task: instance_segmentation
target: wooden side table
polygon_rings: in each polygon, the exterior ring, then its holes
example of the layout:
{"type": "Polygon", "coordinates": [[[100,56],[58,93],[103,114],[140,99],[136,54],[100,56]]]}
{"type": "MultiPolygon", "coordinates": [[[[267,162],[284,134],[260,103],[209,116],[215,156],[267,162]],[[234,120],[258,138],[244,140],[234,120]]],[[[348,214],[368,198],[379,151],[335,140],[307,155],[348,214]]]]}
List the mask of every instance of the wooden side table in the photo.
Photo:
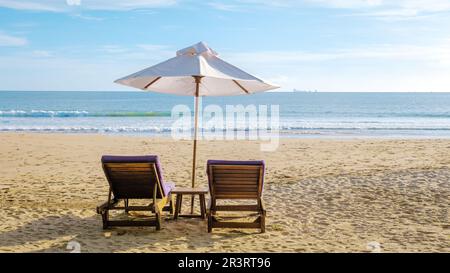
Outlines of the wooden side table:
{"type": "Polygon", "coordinates": [[[206,188],[189,188],[191,187],[182,188],[176,187],[170,192],[177,195],[176,200],[174,219],[176,220],[179,217],[201,217],[202,219],[206,219],[206,208],[205,195],[210,191],[206,188]],[[180,212],[181,214],[182,201],[183,195],[199,195],[200,205],[200,210],[201,214],[199,215],[193,214],[181,215],[180,212]]]}

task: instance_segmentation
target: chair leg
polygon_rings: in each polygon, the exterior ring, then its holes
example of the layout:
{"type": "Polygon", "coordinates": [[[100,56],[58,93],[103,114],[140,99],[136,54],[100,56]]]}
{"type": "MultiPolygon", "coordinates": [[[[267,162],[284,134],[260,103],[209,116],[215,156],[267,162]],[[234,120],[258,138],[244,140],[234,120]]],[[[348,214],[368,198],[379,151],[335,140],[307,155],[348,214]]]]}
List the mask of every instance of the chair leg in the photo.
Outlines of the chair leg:
{"type": "Polygon", "coordinates": [[[156,230],[160,230],[161,228],[161,214],[160,212],[156,212],[156,230]]]}
{"type": "Polygon", "coordinates": [[[108,227],[109,216],[109,212],[107,209],[101,212],[101,213],[103,225],[103,229],[108,229],[109,225],[108,227]]]}
{"type": "Polygon", "coordinates": [[[177,197],[178,199],[178,195],[180,199],[179,204],[180,204],[178,208],[178,213],[181,214],[181,210],[182,204],[183,195],[182,194],[178,194],[177,197]]]}
{"type": "Polygon", "coordinates": [[[261,233],[265,233],[265,222],[266,212],[267,211],[263,210],[260,217],[261,231],[261,233]]]}
{"type": "Polygon", "coordinates": [[[173,195],[171,193],[170,200],[170,211],[169,211],[171,215],[174,215],[175,211],[175,199],[173,195]]]}
{"type": "Polygon", "coordinates": [[[208,225],[208,233],[211,233],[212,231],[212,226],[213,218],[212,211],[210,210],[207,215],[208,225]]]}
{"type": "Polygon", "coordinates": [[[200,202],[201,218],[204,219],[205,219],[206,206],[205,201],[205,196],[204,194],[200,194],[200,199],[199,197],[200,202]]]}
{"type": "Polygon", "coordinates": [[[128,199],[124,199],[125,213],[128,214],[129,212],[128,208],[129,206],[129,200],[128,199]]]}
{"type": "Polygon", "coordinates": [[[176,201],[176,203],[174,216],[175,221],[177,219],[179,214],[181,210],[181,206],[182,196],[181,194],[177,194],[176,201]]]}

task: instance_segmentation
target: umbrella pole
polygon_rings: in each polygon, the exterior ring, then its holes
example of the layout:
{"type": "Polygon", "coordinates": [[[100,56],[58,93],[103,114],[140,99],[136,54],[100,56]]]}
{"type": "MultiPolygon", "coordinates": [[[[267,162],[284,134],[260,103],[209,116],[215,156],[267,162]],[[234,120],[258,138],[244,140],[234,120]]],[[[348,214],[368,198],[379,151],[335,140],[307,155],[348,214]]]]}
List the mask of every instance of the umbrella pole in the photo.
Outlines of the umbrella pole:
{"type": "MultiPolygon", "coordinates": [[[[195,103],[194,132],[193,153],[193,158],[192,175],[192,179],[191,184],[193,189],[195,187],[196,169],[196,159],[197,141],[198,121],[199,96],[199,89],[201,81],[202,76],[194,76],[195,81],[196,85],[195,98],[195,103]]],[[[194,195],[192,195],[191,198],[191,214],[193,214],[194,210],[194,195]]]]}

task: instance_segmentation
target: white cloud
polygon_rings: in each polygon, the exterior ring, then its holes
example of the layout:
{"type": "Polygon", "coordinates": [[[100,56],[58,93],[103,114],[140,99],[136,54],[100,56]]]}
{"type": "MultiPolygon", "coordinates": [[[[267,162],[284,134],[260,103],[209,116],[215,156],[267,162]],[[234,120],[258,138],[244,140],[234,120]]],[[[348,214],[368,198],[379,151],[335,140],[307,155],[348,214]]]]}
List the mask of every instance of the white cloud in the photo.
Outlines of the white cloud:
{"type": "Polygon", "coordinates": [[[397,7],[396,6],[400,8],[413,10],[431,12],[437,12],[446,11],[450,10],[450,1],[446,0],[395,0],[397,1],[392,1],[391,5],[389,1],[383,1],[386,6],[392,5],[393,7],[397,7]]]}
{"type": "Polygon", "coordinates": [[[5,46],[12,47],[23,46],[28,44],[28,40],[25,38],[21,37],[17,37],[5,34],[0,32],[0,46],[5,46]]]}
{"type": "MultiPolygon", "coordinates": [[[[240,11],[244,6],[248,7],[263,6],[285,8],[315,6],[330,8],[350,9],[357,10],[374,10],[374,12],[379,12],[383,17],[390,13],[395,13],[400,14],[406,13],[411,14],[414,12],[418,13],[427,12],[441,12],[450,10],[450,1],[446,0],[238,0],[226,1],[217,0],[207,2],[208,5],[215,9],[229,11],[240,11]]],[[[100,10],[129,10],[171,6],[187,0],[81,0],[0,0],[0,7],[3,7],[22,10],[50,11],[59,12],[75,9],[100,10]]]]}
{"type": "MultiPolygon", "coordinates": [[[[347,8],[352,9],[367,8],[371,8],[378,7],[382,5],[383,5],[383,0],[305,0],[306,3],[314,4],[331,7],[336,8],[347,8]]],[[[392,0],[393,3],[397,0],[392,0]]]]}
{"type": "Polygon", "coordinates": [[[235,0],[234,3],[262,5],[277,7],[292,7],[304,5],[320,6],[333,8],[356,9],[381,8],[395,8],[414,9],[424,11],[443,11],[450,10],[450,1],[446,0],[235,0]]]}
{"type": "MultiPolygon", "coordinates": [[[[223,11],[246,11],[254,9],[256,7],[283,8],[293,8],[316,7],[351,10],[351,15],[357,15],[388,20],[396,19],[401,20],[406,20],[420,18],[425,18],[431,14],[450,11],[450,0],[233,0],[227,1],[219,0],[207,1],[207,5],[215,9],[223,11]]],[[[184,0],[76,0],[0,0],[0,7],[24,10],[62,12],[77,10],[112,10],[119,11],[173,6],[179,3],[190,1],[184,0]]]]}
{"type": "MultiPolygon", "coordinates": [[[[401,45],[380,45],[364,48],[345,48],[340,50],[317,52],[295,51],[276,51],[233,53],[224,51],[222,58],[252,74],[282,86],[281,90],[288,91],[295,88],[301,90],[342,91],[450,91],[450,38],[438,45],[421,46],[401,45]]],[[[151,44],[140,44],[131,46],[107,45],[100,47],[95,52],[89,51],[95,58],[88,56],[85,49],[79,48],[72,52],[60,49],[60,52],[35,51],[24,54],[0,55],[0,79],[3,89],[68,90],[124,90],[124,87],[114,84],[113,80],[142,69],[174,56],[175,51],[163,45],[151,44]],[[27,81],[23,80],[21,75],[26,75],[27,81]]]]}
{"type": "Polygon", "coordinates": [[[24,0],[26,1],[8,0],[0,0],[0,7],[2,7],[21,10],[31,10],[46,11],[50,11],[54,12],[61,11],[64,6],[66,6],[65,2],[59,1],[32,1],[24,0]]]}
{"type": "Polygon", "coordinates": [[[224,59],[259,77],[269,80],[278,85],[282,86],[281,90],[290,90],[294,89],[305,90],[362,92],[367,91],[389,91],[408,92],[421,91],[450,92],[450,42],[450,38],[433,45],[414,45],[382,44],[356,48],[343,48],[335,50],[323,51],[263,51],[234,53],[230,52],[221,55],[224,59]]]}
{"type": "Polygon", "coordinates": [[[126,10],[141,9],[150,8],[172,6],[178,2],[175,0],[129,0],[125,1],[121,0],[92,0],[88,2],[83,2],[81,6],[88,9],[97,10],[126,10]]]}
{"type": "Polygon", "coordinates": [[[431,16],[432,14],[450,11],[450,0],[235,0],[233,1],[216,1],[208,3],[210,6],[219,10],[236,11],[251,7],[286,8],[293,8],[316,7],[338,9],[348,10],[352,15],[365,16],[381,19],[398,20],[402,20],[424,18],[431,16]]]}
{"type": "Polygon", "coordinates": [[[207,4],[214,9],[225,11],[240,11],[241,9],[242,8],[238,5],[231,4],[220,2],[211,2],[207,4]]]}
{"type": "Polygon", "coordinates": [[[320,52],[302,51],[261,51],[229,54],[225,56],[234,60],[244,62],[291,65],[295,65],[300,63],[321,62],[340,60],[369,60],[410,61],[420,61],[441,64],[446,64],[450,65],[450,41],[446,41],[438,45],[416,46],[418,45],[403,45],[383,44],[365,47],[366,48],[351,48],[320,52]]]}
{"type": "MultiPolygon", "coordinates": [[[[427,18],[440,13],[450,11],[450,1],[438,0],[394,0],[388,1],[384,0],[371,7],[367,6],[359,6],[359,12],[353,15],[372,17],[387,20],[398,20],[421,19],[427,18]]],[[[357,8],[357,6],[349,6],[349,8],[357,8]]],[[[329,1],[324,0],[325,3],[329,1]]]]}
{"type": "Polygon", "coordinates": [[[84,1],[80,0],[23,0],[19,1],[15,0],[0,0],[0,7],[22,10],[43,11],[60,12],[69,11],[73,9],[102,10],[127,10],[140,9],[170,6],[176,4],[177,0],[99,0],[88,0],[84,1]]]}
{"type": "Polygon", "coordinates": [[[288,0],[236,0],[237,3],[245,4],[250,5],[259,5],[263,6],[280,7],[289,7],[296,6],[300,4],[304,1],[288,0]]]}
{"type": "MultiPolygon", "coordinates": [[[[175,57],[175,51],[168,46],[155,44],[139,44],[132,46],[128,46],[116,45],[112,44],[110,45],[106,45],[100,46],[97,50],[98,52],[106,54],[107,58],[111,57],[111,54],[116,60],[133,61],[141,60],[154,61],[161,61],[166,58],[175,57]]],[[[100,58],[105,56],[99,56],[100,58]]]]}

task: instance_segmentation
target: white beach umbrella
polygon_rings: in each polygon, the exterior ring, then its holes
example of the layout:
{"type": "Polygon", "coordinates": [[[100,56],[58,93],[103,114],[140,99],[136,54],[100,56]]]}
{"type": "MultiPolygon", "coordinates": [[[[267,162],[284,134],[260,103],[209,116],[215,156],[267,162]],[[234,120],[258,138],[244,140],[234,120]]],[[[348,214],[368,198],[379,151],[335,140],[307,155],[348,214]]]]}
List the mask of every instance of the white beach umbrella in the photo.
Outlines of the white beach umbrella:
{"type": "MultiPolygon", "coordinates": [[[[177,51],[176,56],[168,60],[115,81],[117,83],[137,88],[146,91],[153,91],[163,93],[195,97],[195,115],[193,156],[192,177],[192,187],[195,186],[196,153],[197,141],[198,117],[198,97],[207,96],[220,96],[247,95],[278,88],[278,87],[265,82],[220,59],[215,51],[209,48],[205,43],[201,42],[181,50],[177,51]]],[[[191,210],[194,207],[192,202],[191,210]]]]}

